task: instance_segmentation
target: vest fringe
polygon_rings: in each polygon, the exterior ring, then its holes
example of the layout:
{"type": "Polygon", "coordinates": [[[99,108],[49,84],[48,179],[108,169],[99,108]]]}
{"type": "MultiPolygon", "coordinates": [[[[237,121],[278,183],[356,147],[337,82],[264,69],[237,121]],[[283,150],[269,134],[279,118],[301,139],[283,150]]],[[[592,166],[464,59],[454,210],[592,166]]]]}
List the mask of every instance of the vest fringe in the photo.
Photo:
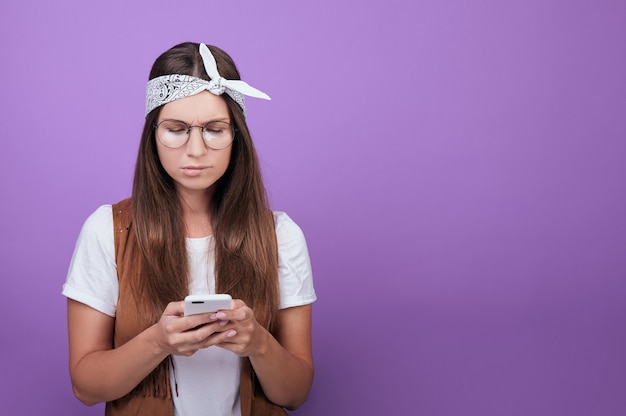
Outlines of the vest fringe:
{"type": "Polygon", "coordinates": [[[139,397],[171,398],[169,383],[169,365],[170,359],[168,355],[168,358],[164,359],[149,375],[128,394],[128,398],[139,397]]]}

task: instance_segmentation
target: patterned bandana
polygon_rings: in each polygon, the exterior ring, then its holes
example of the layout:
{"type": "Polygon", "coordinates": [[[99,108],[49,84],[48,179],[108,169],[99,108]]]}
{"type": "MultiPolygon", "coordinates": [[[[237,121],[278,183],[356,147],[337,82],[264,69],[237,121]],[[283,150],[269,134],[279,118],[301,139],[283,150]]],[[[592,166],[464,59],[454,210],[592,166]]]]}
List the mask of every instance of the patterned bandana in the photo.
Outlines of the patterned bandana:
{"type": "Polygon", "coordinates": [[[214,57],[207,46],[202,43],[199,49],[207,75],[212,79],[208,81],[187,75],[175,74],[161,76],[150,80],[147,85],[146,100],[146,115],[156,108],[174,100],[194,95],[206,90],[216,95],[228,94],[242,109],[245,117],[246,112],[244,99],[244,95],[268,100],[272,99],[268,95],[240,80],[228,80],[220,76],[214,57]]]}

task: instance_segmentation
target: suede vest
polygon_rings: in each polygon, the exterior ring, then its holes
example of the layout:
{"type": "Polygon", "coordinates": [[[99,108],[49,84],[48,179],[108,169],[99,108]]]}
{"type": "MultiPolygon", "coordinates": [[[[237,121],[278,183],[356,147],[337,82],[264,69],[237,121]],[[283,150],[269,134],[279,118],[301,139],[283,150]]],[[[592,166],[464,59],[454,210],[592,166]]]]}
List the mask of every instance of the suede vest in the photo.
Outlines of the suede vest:
{"type": "MultiPolygon", "coordinates": [[[[141,258],[131,223],[131,199],[126,199],[113,205],[113,218],[116,262],[119,286],[119,297],[116,312],[114,331],[114,348],[117,348],[133,338],[149,326],[139,321],[137,310],[145,311],[150,306],[138,298],[136,289],[141,268],[141,258]]],[[[105,416],[172,416],[174,412],[169,376],[170,357],[168,357],[132,391],[122,398],[106,403],[105,416]]],[[[242,416],[287,416],[286,410],[272,403],[264,395],[248,358],[243,359],[240,381],[240,399],[242,416]]]]}

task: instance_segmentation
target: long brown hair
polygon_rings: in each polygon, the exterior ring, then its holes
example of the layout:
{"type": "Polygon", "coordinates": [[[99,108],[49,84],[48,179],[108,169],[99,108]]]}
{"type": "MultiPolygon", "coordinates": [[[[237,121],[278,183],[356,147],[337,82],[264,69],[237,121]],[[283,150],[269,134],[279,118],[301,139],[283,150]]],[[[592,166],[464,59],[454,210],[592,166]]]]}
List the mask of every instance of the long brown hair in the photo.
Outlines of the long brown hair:
{"type": "MultiPolygon", "coordinates": [[[[223,95],[236,131],[228,169],[216,184],[214,196],[208,209],[212,213],[215,253],[216,291],[244,300],[254,310],[257,321],[270,330],[274,328],[278,307],[278,254],[274,222],[263,183],[256,151],[241,108],[227,94],[223,95]]],[[[138,290],[141,297],[146,296],[153,310],[151,319],[157,319],[169,301],[181,300],[188,292],[189,274],[185,240],[185,230],[180,199],[177,194],[174,182],[161,165],[157,152],[153,125],[158,118],[161,106],[148,113],[146,118],[136,164],[132,195],[132,225],[141,253],[142,264],[138,290]]],[[[199,44],[188,42],[173,47],[157,58],[150,73],[150,79],[167,74],[189,75],[208,80],[199,51],[199,44]]],[[[239,72],[229,55],[215,46],[208,46],[215,58],[220,75],[227,79],[240,79],[239,72]]]]}

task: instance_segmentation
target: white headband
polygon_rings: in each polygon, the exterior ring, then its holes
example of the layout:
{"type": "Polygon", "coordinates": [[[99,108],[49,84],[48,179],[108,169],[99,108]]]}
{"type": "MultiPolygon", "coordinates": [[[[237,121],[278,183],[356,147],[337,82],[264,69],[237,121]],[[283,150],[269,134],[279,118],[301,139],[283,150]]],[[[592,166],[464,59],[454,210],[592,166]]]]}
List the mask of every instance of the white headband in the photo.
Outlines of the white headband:
{"type": "Polygon", "coordinates": [[[147,84],[146,101],[146,115],[156,108],[174,100],[194,95],[206,90],[216,95],[228,94],[242,109],[245,117],[245,108],[244,95],[270,100],[270,96],[240,80],[227,80],[219,75],[215,59],[207,46],[202,42],[199,49],[207,74],[212,80],[208,81],[188,75],[174,74],[161,76],[150,80],[147,84]]]}

